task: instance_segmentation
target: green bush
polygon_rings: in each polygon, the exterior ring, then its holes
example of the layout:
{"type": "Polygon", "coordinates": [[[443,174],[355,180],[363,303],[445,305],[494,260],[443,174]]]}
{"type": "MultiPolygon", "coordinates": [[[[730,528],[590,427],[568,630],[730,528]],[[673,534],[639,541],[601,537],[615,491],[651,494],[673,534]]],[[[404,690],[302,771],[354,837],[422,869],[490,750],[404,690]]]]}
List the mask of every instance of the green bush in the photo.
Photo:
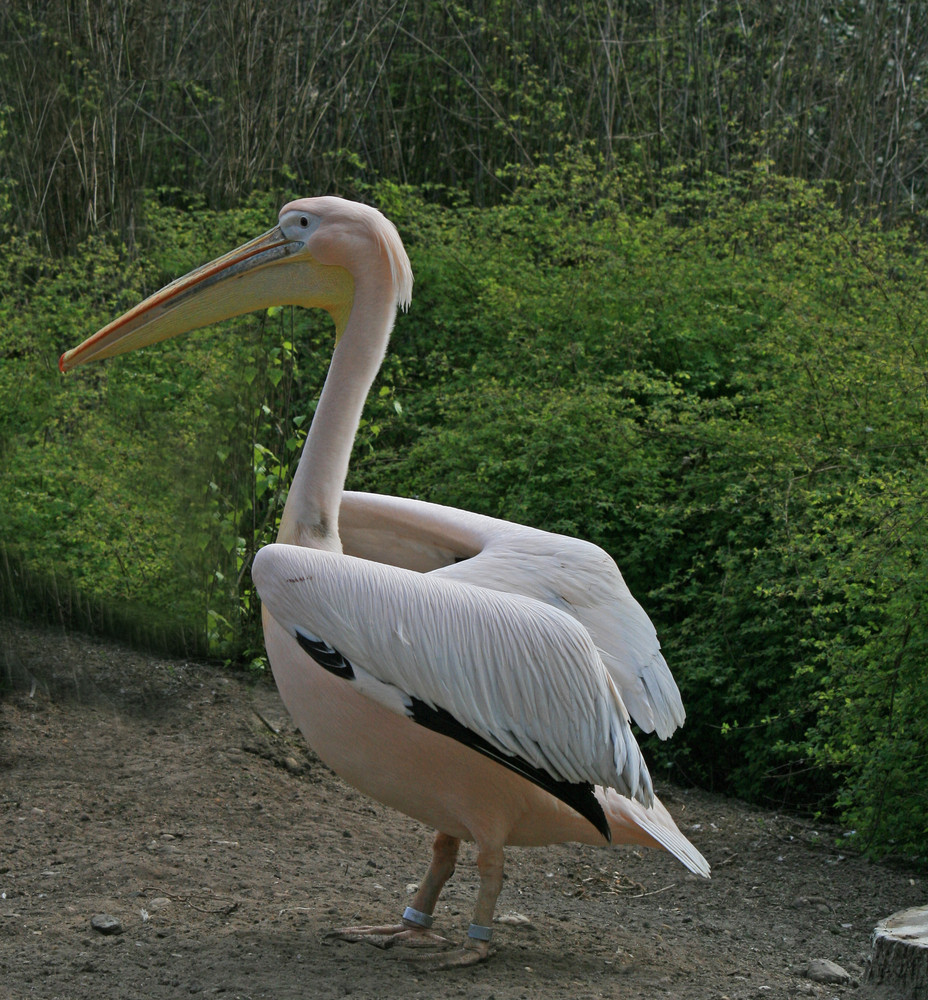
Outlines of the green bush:
{"type": "MultiPolygon", "coordinates": [[[[155,642],[206,651],[204,630],[213,562],[226,559],[206,490],[209,481],[223,481],[222,454],[237,447],[239,414],[251,410],[240,373],[260,350],[258,338],[240,339],[230,326],[221,338],[202,333],[141,355],[130,355],[63,379],[57,369],[57,356],[154,289],[168,276],[152,263],[170,246],[176,248],[189,221],[162,212],[159,219],[165,228],[164,250],[153,252],[144,268],[113,243],[94,237],[67,260],[48,259],[27,238],[13,238],[3,247],[0,304],[0,392],[5,403],[0,420],[0,449],[6,473],[0,482],[0,539],[8,568],[1,602],[9,610],[49,616],[96,630],[112,620],[111,609],[119,606],[120,631],[155,642]]],[[[180,271],[198,262],[195,250],[185,261],[178,253],[170,263],[180,271]]],[[[224,231],[215,237],[224,244],[230,219],[223,218],[224,231]]]]}
{"type": "MultiPolygon", "coordinates": [[[[656,771],[751,798],[840,816],[868,851],[928,854],[928,686],[925,682],[926,408],[924,250],[906,235],[838,214],[819,188],[773,176],[762,165],[732,178],[694,180],[683,170],[665,181],[658,203],[644,204],[634,170],[622,176],[579,154],[565,155],[521,182],[507,202],[486,210],[386,183],[367,192],[400,225],[417,275],[413,308],[401,317],[356,443],[349,487],[421,497],[588,538],[610,551],[656,624],[688,708],[688,725],[666,745],[647,740],[656,771]]],[[[81,607],[155,607],[220,657],[253,661],[260,657],[259,609],[246,572],[255,549],[272,538],[332,346],[327,318],[286,308],[191,335],[62,379],[54,368],[56,355],[170,277],[266,228],[276,199],[262,198],[234,213],[192,215],[146,202],[144,266],[111,242],[95,239],[68,261],[53,263],[22,238],[8,238],[0,271],[2,435],[6,607],[22,609],[22,576],[50,574],[83,596],[81,607]]]]}
{"type": "Polygon", "coordinates": [[[922,248],[905,237],[837,214],[819,189],[755,171],[731,181],[668,184],[660,210],[628,212],[618,177],[610,191],[595,170],[584,176],[575,164],[564,175],[548,172],[505,207],[435,216],[411,200],[404,232],[428,231],[425,279],[413,246],[417,275],[433,289],[425,310],[400,322],[394,344],[396,364],[416,377],[394,386],[406,414],[404,440],[381,446],[353,471],[364,488],[410,493],[591,538],[612,552],[658,626],[689,711],[689,722],[670,744],[649,746],[649,753],[678,776],[765,802],[839,813],[871,851],[926,852],[928,729],[924,708],[926,454],[925,323],[928,316],[922,248]]]}

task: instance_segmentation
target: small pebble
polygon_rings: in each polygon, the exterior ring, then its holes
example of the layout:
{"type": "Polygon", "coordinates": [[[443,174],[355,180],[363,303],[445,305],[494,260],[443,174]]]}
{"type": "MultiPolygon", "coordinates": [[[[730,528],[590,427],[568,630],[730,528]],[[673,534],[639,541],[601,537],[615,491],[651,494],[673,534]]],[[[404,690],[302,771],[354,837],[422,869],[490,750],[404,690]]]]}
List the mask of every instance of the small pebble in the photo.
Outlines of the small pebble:
{"type": "Polygon", "coordinates": [[[108,914],[95,914],[91,920],[91,927],[95,930],[105,935],[113,935],[123,933],[123,927],[120,921],[116,918],[108,914]]]}
{"type": "Polygon", "coordinates": [[[823,959],[815,959],[809,963],[806,973],[806,977],[814,982],[829,984],[848,984],[852,978],[848,972],[839,965],[829,960],[823,959]]]}

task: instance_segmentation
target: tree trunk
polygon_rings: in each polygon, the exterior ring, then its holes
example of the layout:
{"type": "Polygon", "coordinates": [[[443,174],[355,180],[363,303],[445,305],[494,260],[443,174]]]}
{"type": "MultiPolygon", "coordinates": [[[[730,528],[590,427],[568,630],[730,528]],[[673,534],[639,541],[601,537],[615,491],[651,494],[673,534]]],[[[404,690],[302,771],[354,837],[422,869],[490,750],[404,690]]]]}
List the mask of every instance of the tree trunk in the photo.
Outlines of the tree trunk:
{"type": "Polygon", "coordinates": [[[902,990],[905,997],[914,1000],[928,996],[928,905],[897,912],[879,923],[873,932],[871,962],[868,978],[870,982],[891,985],[902,990]]]}

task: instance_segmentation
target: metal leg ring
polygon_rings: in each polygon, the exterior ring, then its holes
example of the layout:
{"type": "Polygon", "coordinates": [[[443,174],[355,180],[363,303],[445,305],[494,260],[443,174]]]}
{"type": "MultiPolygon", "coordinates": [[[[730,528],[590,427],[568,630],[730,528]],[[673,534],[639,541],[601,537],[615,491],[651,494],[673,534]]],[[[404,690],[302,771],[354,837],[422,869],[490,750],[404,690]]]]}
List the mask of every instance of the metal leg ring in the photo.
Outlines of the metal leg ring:
{"type": "Polygon", "coordinates": [[[404,911],[402,917],[405,920],[427,929],[432,927],[434,920],[433,916],[418,910],[408,905],[404,911]]]}

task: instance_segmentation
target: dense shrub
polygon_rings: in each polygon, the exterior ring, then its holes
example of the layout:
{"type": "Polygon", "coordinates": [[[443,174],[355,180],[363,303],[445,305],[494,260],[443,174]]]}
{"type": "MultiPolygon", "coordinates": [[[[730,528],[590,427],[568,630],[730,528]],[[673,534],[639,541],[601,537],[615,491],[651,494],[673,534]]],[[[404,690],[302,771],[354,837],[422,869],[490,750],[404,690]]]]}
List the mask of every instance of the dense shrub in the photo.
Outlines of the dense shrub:
{"type": "MultiPolygon", "coordinates": [[[[400,224],[418,279],[412,309],[397,322],[392,348],[366,409],[348,485],[443,502],[590,538],[610,550],[657,625],[689,711],[688,725],[668,745],[648,743],[655,770],[759,800],[840,814],[868,850],[928,854],[928,687],[925,683],[926,409],[924,251],[905,235],[837,214],[819,189],[755,169],[726,180],[693,181],[682,171],[665,184],[657,208],[638,201],[639,180],[575,154],[522,179],[516,195],[494,208],[438,207],[411,189],[383,184],[368,192],[400,224]]],[[[152,605],[203,633],[214,654],[252,660],[261,646],[247,566],[256,547],[271,538],[331,349],[331,332],[322,318],[286,308],[200,333],[61,379],[53,369],[56,355],[163,280],[265,228],[272,212],[266,199],[234,214],[188,216],[148,204],[146,266],[99,239],[69,261],[53,264],[25,240],[4,247],[0,387],[4,394],[0,542],[33,574],[53,572],[100,604],[152,605]]]]}
{"type": "MultiPolygon", "coordinates": [[[[905,235],[841,217],[817,189],[755,171],[730,182],[669,184],[659,211],[622,212],[620,191],[605,189],[598,171],[584,176],[575,163],[492,211],[445,216],[445,232],[430,227],[426,282],[441,289],[447,272],[467,304],[456,323],[423,329],[416,311],[398,327],[393,351],[416,382],[393,385],[407,418],[407,436],[396,448],[382,444],[354,473],[365,487],[408,492],[589,537],[611,550],[656,621],[688,706],[691,721],[669,746],[648,749],[679,776],[771,803],[840,810],[861,841],[878,850],[925,851],[928,808],[928,687],[924,680],[926,545],[926,410],[924,254],[905,235]]],[[[406,227],[417,233],[415,208],[406,227]]]]}

